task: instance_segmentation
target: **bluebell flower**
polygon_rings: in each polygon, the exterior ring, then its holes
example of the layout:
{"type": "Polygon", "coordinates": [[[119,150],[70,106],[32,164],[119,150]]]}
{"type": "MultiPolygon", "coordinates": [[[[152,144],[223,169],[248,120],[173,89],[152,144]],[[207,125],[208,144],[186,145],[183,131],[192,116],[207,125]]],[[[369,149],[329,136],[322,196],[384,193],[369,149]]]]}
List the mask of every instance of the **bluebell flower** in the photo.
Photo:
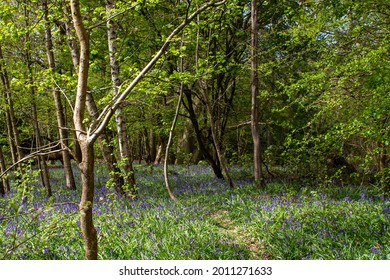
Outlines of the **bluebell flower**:
{"type": "Polygon", "coordinates": [[[375,254],[377,254],[381,252],[381,250],[382,246],[374,246],[370,248],[370,251],[375,254]]]}

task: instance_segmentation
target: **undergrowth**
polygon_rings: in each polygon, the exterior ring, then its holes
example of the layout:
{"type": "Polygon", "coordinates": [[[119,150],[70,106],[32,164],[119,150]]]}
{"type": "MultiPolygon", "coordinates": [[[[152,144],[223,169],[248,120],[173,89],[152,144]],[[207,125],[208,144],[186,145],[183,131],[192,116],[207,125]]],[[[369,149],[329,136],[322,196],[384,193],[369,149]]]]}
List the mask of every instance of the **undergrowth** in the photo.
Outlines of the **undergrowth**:
{"type": "MultiPolygon", "coordinates": [[[[106,186],[107,172],[100,164],[97,168],[94,212],[95,226],[98,233],[100,259],[201,259],[205,260],[216,259],[390,259],[389,204],[375,187],[335,186],[319,186],[306,181],[296,182],[269,181],[266,189],[258,190],[250,178],[250,171],[237,167],[230,167],[236,186],[231,190],[224,181],[214,177],[210,168],[203,166],[171,166],[170,179],[179,202],[175,203],[169,200],[165,190],[162,167],[136,166],[137,185],[140,197],[135,201],[127,201],[119,198],[113,190],[106,186]]],[[[83,243],[79,227],[78,206],[80,190],[73,191],[64,189],[62,169],[52,169],[53,198],[47,199],[44,190],[38,181],[29,184],[29,193],[22,198],[18,187],[13,184],[13,192],[0,200],[0,259],[84,259],[83,243]]]]}

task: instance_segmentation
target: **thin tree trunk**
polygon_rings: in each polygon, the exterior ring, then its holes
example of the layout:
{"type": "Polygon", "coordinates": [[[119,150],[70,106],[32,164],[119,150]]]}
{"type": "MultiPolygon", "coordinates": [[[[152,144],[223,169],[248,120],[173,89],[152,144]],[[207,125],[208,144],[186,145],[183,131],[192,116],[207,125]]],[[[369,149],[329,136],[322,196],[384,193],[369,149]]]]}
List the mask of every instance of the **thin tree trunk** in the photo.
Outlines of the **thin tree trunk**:
{"type": "Polygon", "coordinates": [[[260,138],[259,114],[258,93],[257,56],[258,26],[257,21],[258,17],[257,0],[252,0],[251,3],[251,83],[252,101],[251,112],[251,129],[253,141],[254,149],[254,175],[257,187],[265,187],[264,177],[262,169],[262,150],[260,138]]]}
{"type": "Polygon", "coordinates": [[[84,241],[85,253],[85,259],[90,260],[97,260],[98,248],[97,233],[93,221],[93,207],[94,185],[94,150],[93,143],[86,141],[82,140],[81,143],[82,161],[79,165],[81,171],[82,187],[82,194],[79,206],[80,216],[80,225],[84,241]]]}
{"type": "MultiPolygon", "coordinates": [[[[121,107],[117,110],[115,118],[118,135],[118,143],[121,160],[121,163],[123,171],[124,184],[129,187],[128,193],[121,187],[117,189],[122,195],[126,195],[135,198],[137,194],[135,178],[132,163],[133,158],[130,150],[126,124],[126,119],[122,108],[121,107]]],[[[117,43],[116,26],[114,20],[110,20],[107,22],[108,44],[111,74],[113,85],[114,96],[119,95],[119,88],[121,84],[120,77],[120,69],[117,57],[117,43]]],[[[116,0],[106,0],[106,12],[109,17],[116,4],[116,0]]]]}
{"type": "Polygon", "coordinates": [[[175,113],[174,119],[171,126],[168,140],[165,153],[164,166],[164,176],[166,188],[170,198],[174,201],[176,201],[177,200],[175,196],[172,191],[169,179],[168,168],[168,164],[169,150],[172,144],[173,135],[174,131],[177,121],[180,109],[180,105],[182,101],[183,91],[183,83],[181,83],[179,97],[175,113]]]}
{"type": "Polygon", "coordinates": [[[8,74],[3,61],[4,59],[2,51],[1,42],[0,44],[0,74],[5,95],[6,102],[10,128],[12,137],[13,147],[15,148],[15,152],[16,156],[14,160],[18,161],[23,158],[23,154],[21,150],[20,140],[19,133],[16,126],[16,121],[14,109],[13,102],[8,74]]]}
{"type": "MultiPolygon", "coordinates": [[[[6,193],[10,191],[10,187],[9,182],[7,175],[5,175],[1,178],[0,191],[0,195],[4,196],[6,193]]],[[[0,146],[0,173],[6,172],[4,171],[8,168],[6,168],[6,165],[2,150],[2,146],[0,146]]]]}
{"type": "MultiPolygon", "coordinates": [[[[40,173],[43,185],[46,188],[47,192],[47,196],[50,197],[52,196],[52,191],[51,187],[50,180],[49,170],[46,162],[43,156],[38,156],[38,164],[40,168],[40,173]]],[[[32,103],[33,109],[32,107],[33,115],[33,122],[34,132],[36,140],[36,146],[37,150],[40,150],[42,146],[40,129],[39,126],[37,113],[36,104],[35,100],[33,100],[32,103]]],[[[35,91],[33,86],[31,86],[30,89],[32,96],[32,98],[35,99],[35,95],[35,91]]]]}
{"type": "Polygon", "coordinates": [[[11,154],[12,164],[15,164],[18,160],[18,156],[15,144],[13,138],[12,125],[9,110],[10,109],[6,108],[5,111],[6,122],[8,139],[10,150],[11,154]]]}
{"type": "MultiPolygon", "coordinates": [[[[180,110],[180,106],[182,102],[184,88],[184,84],[182,81],[180,84],[178,103],[177,104],[175,113],[173,121],[170,129],[169,136],[167,144],[165,153],[164,168],[164,175],[165,183],[168,193],[170,197],[173,201],[176,201],[176,198],[171,189],[171,187],[169,179],[168,168],[168,164],[169,150],[172,144],[172,142],[174,130],[176,126],[177,121],[180,110]]],[[[184,60],[182,56],[180,59],[180,63],[179,68],[180,68],[180,72],[184,72],[184,60]]],[[[184,35],[182,38],[181,47],[183,46],[184,39],[184,35]]]]}
{"type": "MultiPolygon", "coordinates": [[[[66,122],[61,97],[61,93],[55,85],[53,88],[53,96],[55,101],[57,121],[59,136],[62,148],[63,149],[62,154],[63,164],[65,175],[66,188],[71,189],[76,189],[76,185],[74,176],[71,164],[71,160],[69,152],[67,149],[69,147],[68,136],[68,132],[66,128],[66,122]]],[[[55,68],[55,62],[53,48],[52,37],[51,30],[48,17],[48,9],[47,0],[43,1],[43,8],[45,12],[44,16],[45,18],[45,37],[46,49],[49,67],[54,74],[55,68]]]]}
{"type": "Polygon", "coordinates": [[[86,105],[87,86],[89,65],[89,36],[83,24],[80,9],[79,0],[70,0],[71,8],[74,25],[80,44],[80,62],[79,66],[77,92],[73,118],[77,136],[80,145],[82,157],[79,167],[81,171],[82,187],[82,193],[79,206],[80,214],[80,225],[83,235],[85,251],[85,259],[91,260],[97,258],[98,248],[97,237],[97,233],[93,223],[93,218],[92,211],[93,207],[94,185],[94,143],[89,139],[83,122],[86,105]]]}
{"type": "MultiPolygon", "coordinates": [[[[39,152],[42,146],[42,142],[40,129],[39,125],[38,118],[36,103],[36,93],[34,83],[33,75],[31,54],[29,48],[25,52],[25,57],[27,62],[28,76],[31,99],[33,123],[34,132],[36,140],[36,148],[39,152]]],[[[46,188],[48,197],[52,197],[52,192],[50,182],[50,177],[49,172],[46,161],[43,156],[38,156],[38,164],[40,168],[40,173],[42,181],[43,186],[46,188]]],[[[29,12],[27,8],[27,3],[25,3],[24,10],[25,23],[26,29],[29,25],[29,12]]],[[[29,32],[27,32],[25,39],[25,44],[29,45],[31,41],[29,32]]]]}

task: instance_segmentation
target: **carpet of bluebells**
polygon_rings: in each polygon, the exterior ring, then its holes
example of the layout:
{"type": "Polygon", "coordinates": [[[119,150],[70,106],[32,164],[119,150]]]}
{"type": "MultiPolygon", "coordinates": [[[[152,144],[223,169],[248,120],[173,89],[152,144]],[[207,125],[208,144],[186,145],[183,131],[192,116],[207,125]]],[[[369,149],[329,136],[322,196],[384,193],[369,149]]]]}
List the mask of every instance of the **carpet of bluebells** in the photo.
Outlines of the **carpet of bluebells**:
{"type": "MultiPolygon", "coordinates": [[[[214,177],[211,169],[205,166],[170,166],[170,180],[179,202],[174,203],[168,199],[161,167],[136,166],[137,185],[140,198],[134,202],[119,198],[107,183],[108,177],[103,165],[96,168],[96,183],[94,211],[94,220],[98,235],[100,259],[180,259],[184,260],[239,259],[390,259],[389,204],[376,187],[346,186],[323,186],[302,180],[291,182],[273,180],[267,182],[267,188],[263,190],[256,189],[248,167],[230,167],[236,188],[230,189],[224,181],[214,177]]],[[[32,178],[23,183],[24,200],[21,195],[20,187],[13,186],[13,192],[4,198],[0,198],[0,259],[83,259],[83,245],[78,218],[78,205],[80,190],[73,191],[64,189],[62,169],[52,169],[51,178],[53,197],[48,199],[39,181],[32,178]]],[[[79,183],[81,178],[74,169],[79,183]]]]}

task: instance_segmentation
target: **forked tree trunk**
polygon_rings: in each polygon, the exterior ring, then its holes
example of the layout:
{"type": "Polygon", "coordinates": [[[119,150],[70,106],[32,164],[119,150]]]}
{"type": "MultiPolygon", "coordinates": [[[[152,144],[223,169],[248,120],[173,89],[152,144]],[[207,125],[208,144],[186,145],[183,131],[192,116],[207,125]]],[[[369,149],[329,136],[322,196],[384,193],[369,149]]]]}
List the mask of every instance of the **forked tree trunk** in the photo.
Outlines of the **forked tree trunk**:
{"type": "Polygon", "coordinates": [[[223,154],[222,153],[221,148],[219,144],[218,133],[217,134],[216,122],[213,116],[213,110],[208,96],[208,92],[206,89],[204,92],[207,110],[207,114],[209,118],[212,137],[217,155],[218,158],[221,165],[222,170],[225,176],[225,178],[228,183],[230,188],[234,188],[234,185],[232,180],[223,154]]]}
{"type": "Polygon", "coordinates": [[[214,173],[217,178],[223,178],[223,174],[220,166],[219,161],[215,160],[208,150],[207,149],[205,142],[203,138],[202,132],[199,126],[198,119],[195,112],[191,94],[190,90],[184,90],[184,94],[186,98],[187,102],[187,104],[185,104],[186,109],[189,113],[189,117],[193,126],[196,138],[198,143],[199,149],[202,155],[210,165],[213,170],[214,173]]]}
{"type": "Polygon", "coordinates": [[[80,145],[82,158],[78,164],[81,171],[82,187],[82,193],[79,206],[80,216],[80,225],[84,241],[85,255],[86,260],[97,259],[98,247],[96,230],[93,223],[92,208],[93,210],[94,182],[94,142],[89,140],[86,128],[83,122],[86,106],[87,85],[89,65],[89,36],[83,24],[80,9],[79,0],[71,0],[71,10],[75,28],[80,44],[80,54],[77,91],[73,119],[76,131],[77,138],[80,145]]]}
{"type": "MultiPolygon", "coordinates": [[[[122,193],[124,183],[124,179],[118,166],[116,158],[114,154],[114,147],[110,144],[110,140],[106,132],[106,129],[103,129],[99,137],[98,142],[108,169],[114,181],[114,186],[116,191],[120,194],[122,193]]],[[[74,38],[75,34],[70,21],[66,21],[65,24],[65,28],[66,34],[68,38],[67,42],[71,53],[73,65],[76,72],[78,70],[80,62],[80,53],[78,49],[78,45],[76,39],[74,38]]],[[[99,116],[99,111],[91,93],[87,91],[86,96],[86,103],[87,109],[90,115],[94,120],[99,116]]],[[[78,147],[77,143],[75,147],[78,147]]]]}
{"type": "Polygon", "coordinates": [[[258,88],[257,59],[258,23],[257,24],[258,17],[257,15],[258,11],[257,6],[258,0],[252,0],[251,3],[251,90],[252,94],[251,117],[251,129],[253,141],[254,149],[253,159],[254,161],[254,175],[257,187],[261,188],[265,187],[265,183],[264,178],[262,167],[262,150],[260,137],[259,116],[258,88]]]}

